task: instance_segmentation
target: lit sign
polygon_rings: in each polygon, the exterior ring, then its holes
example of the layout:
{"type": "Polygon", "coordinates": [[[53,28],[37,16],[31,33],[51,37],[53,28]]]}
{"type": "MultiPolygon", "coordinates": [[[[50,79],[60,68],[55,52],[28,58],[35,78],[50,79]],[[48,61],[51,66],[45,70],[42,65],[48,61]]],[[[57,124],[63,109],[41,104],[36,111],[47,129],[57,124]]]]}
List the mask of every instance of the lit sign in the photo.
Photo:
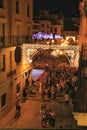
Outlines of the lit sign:
{"type": "Polygon", "coordinates": [[[50,33],[52,34],[44,34],[43,32],[39,32],[37,33],[32,35],[32,38],[35,39],[41,40],[44,39],[53,39],[64,38],[58,35],[50,33]]]}

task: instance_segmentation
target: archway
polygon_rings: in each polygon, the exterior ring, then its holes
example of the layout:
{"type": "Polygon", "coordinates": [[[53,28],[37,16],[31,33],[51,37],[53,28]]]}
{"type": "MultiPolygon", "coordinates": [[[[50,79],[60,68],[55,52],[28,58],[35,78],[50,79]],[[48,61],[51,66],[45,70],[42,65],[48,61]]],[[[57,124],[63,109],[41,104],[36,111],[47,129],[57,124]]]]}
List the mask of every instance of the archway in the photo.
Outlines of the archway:
{"type": "Polygon", "coordinates": [[[28,62],[29,64],[29,61],[32,61],[33,57],[40,52],[44,50],[47,50],[45,52],[45,54],[48,49],[50,51],[55,50],[59,50],[63,52],[63,56],[64,54],[65,56],[68,60],[71,66],[74,67],[75,67],[75,64],[77,68],[78,67],[78,60],[77,61],[74,59],[77,57],[79,57],[79,46],[75,45],[68,45],[66,46],[62,44],[63,45],[54,45],[40,44],[23,44],[23,62],[28,62]],[[76,64],[75,62],[76,62],[77,62],[76,64]]]}
{"type": "Polygon", "coordinates": [[[55,67],[56,68],[60,66],[70,66],[69,56],[68,58],[65,54],[54,56],[56,55],[52,55],[52,51],[54,50],[41,50],[33,56],[32,60],[33,68],[35,68],[44,69],[48,67],[50,68],[54,67],[53,68],[55,67]]]}

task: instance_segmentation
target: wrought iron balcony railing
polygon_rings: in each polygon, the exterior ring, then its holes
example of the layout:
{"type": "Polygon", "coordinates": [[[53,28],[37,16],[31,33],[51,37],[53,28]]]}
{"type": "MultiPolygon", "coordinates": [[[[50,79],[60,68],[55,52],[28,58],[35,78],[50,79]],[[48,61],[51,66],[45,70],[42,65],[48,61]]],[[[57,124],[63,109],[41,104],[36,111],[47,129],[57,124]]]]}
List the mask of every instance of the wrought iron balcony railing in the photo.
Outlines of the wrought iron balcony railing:
{"type": "Polygon", "coordinates": [[[32,43],[32,38],[28,36],[6,36],[4,37],[0,36],[0,48],[5,48],[14,46],[21,45],[24,43],[32,43]]]}
{"type": "MultiPolygon", "coordinates": [[[[60,39],[57,41],[55,39],[53,44],[52,41],[52,40],[47,41],[49,40],[44,40],[32,39],[32,37],[30,36],[6,36],[4,37],[0,36],[0,49],[3,48],[11,47],[14,46],[21,45],[25,43],[26,45],[26,43],[30,44],[34,43],[32,44],[42,44],[46,45],[44,44],[51,45],[60,45],[61,42],[60,39]]],[[[72,45],[74,45],[73,42],[72,45]]],[[[75,45],[77,45],[76,43],[75,45]]]]}

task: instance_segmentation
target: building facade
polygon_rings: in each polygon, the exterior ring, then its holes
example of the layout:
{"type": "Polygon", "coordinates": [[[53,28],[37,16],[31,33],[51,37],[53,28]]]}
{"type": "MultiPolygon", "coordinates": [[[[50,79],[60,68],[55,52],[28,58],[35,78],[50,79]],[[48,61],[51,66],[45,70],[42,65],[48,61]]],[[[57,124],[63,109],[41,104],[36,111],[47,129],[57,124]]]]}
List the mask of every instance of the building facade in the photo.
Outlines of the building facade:
{"type": "Polygon", "coordinates": [[[22,91],[26,84],[26,82],[30,82],[28,83],[31,84],[31,75],[32,65],[30,64],[26,64],[23,62],[23,58],[22,53],[23,43],[29,43],[31,39],[32,35],[32,26],[33,20],[32,22],[33,16],[33,0],[24,0],[26,1],[20,0],[0,0],[0,119],[15,106],[15,103],[17,98],[21,99],[22,97],[22,91]]]}
{"type": "MultiPolygon", "coordinates": [[[[25,61],[23,55],[24,46],[22,45],[25,43],[31,43],[33,33],[38,33],[36,32],[41,31],[45,33],[51,33],[56,34],[61,36],[63,33],[63,26],[64,28],[63,22],[63,18],[59,18],[57,17],[59,16],[50,14],[46,11],[41,11],[39,16],[33,20],[33,0],[0,0],[0,119],[15,106],[15,103],[17,99],[22,99],[22,92],[27,83],[28,83],[30,86],[32,81],[31,77],[32,77],[31,73],[32,67],[32,63],[26,62],[25,61]],[[33,25],[33,29],[32,27],[33,25]]],[[[60,43],[60,41],[56,41],[56,43],[60,43]]]]}
{"type": "MultiPolygon", "coordinates": [[[[56,33],[56,35],[60,35],[61,36],[62,35],[63,27],[63,16],[62,18],[58,18],[58,15],[56,14],[51,14],[49,11],[45,10],[41,10],[39,14],[39,16],[34,16],[33,31],[33,33],[38,33],[36,32],[40,31],[46,34],[51,34],[51,33],[55,35],[56,33]]],[[[56,43],[59,43],[59,40],[57,40],[56,43]]]]}
{"type": "Polygon", "coordinates": [[[79,3],[80,15],[81,13],[80,17],[80,21],[79,36],[80,53],[79,67],[78,84],[78,89],[76,97],[76,102],[74,110],[74,117],[77,122],[78,127],[79,126],[86,127],[87,129],[87,0],[83,0],[79,3]]]}

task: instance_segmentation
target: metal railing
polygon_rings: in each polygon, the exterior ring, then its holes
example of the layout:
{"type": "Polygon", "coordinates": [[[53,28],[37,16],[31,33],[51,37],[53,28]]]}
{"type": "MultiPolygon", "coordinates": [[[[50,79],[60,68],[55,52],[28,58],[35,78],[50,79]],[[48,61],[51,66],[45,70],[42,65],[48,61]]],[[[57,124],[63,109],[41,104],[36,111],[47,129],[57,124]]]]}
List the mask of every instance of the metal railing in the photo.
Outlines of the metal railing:
{"type": "Polygon", "coordinates": [[[0,48],[5,48],[14,46],[21,45],[24,43],[32,43],[32,38],[28,36],[6,36],[4,37],[0,36],[0,48]]]}
{"type": "MultiPolygon", "coordinates": [[[[32,37],[30,36],[0,36],[0,49],[3,48],[11,47],[14,46],[21,45],[25,43],[26,45],[26,43],[31,44],[37,44],[40,45],[38,44],[42,45],[40,44],[47,45],[48,45],[46,40],[44,40],[32,39],[32,37]]],[[[50,41],[49,45],[59,45],[60,41],[58,42],[56,41],[52,44],[50,41]]]]}

